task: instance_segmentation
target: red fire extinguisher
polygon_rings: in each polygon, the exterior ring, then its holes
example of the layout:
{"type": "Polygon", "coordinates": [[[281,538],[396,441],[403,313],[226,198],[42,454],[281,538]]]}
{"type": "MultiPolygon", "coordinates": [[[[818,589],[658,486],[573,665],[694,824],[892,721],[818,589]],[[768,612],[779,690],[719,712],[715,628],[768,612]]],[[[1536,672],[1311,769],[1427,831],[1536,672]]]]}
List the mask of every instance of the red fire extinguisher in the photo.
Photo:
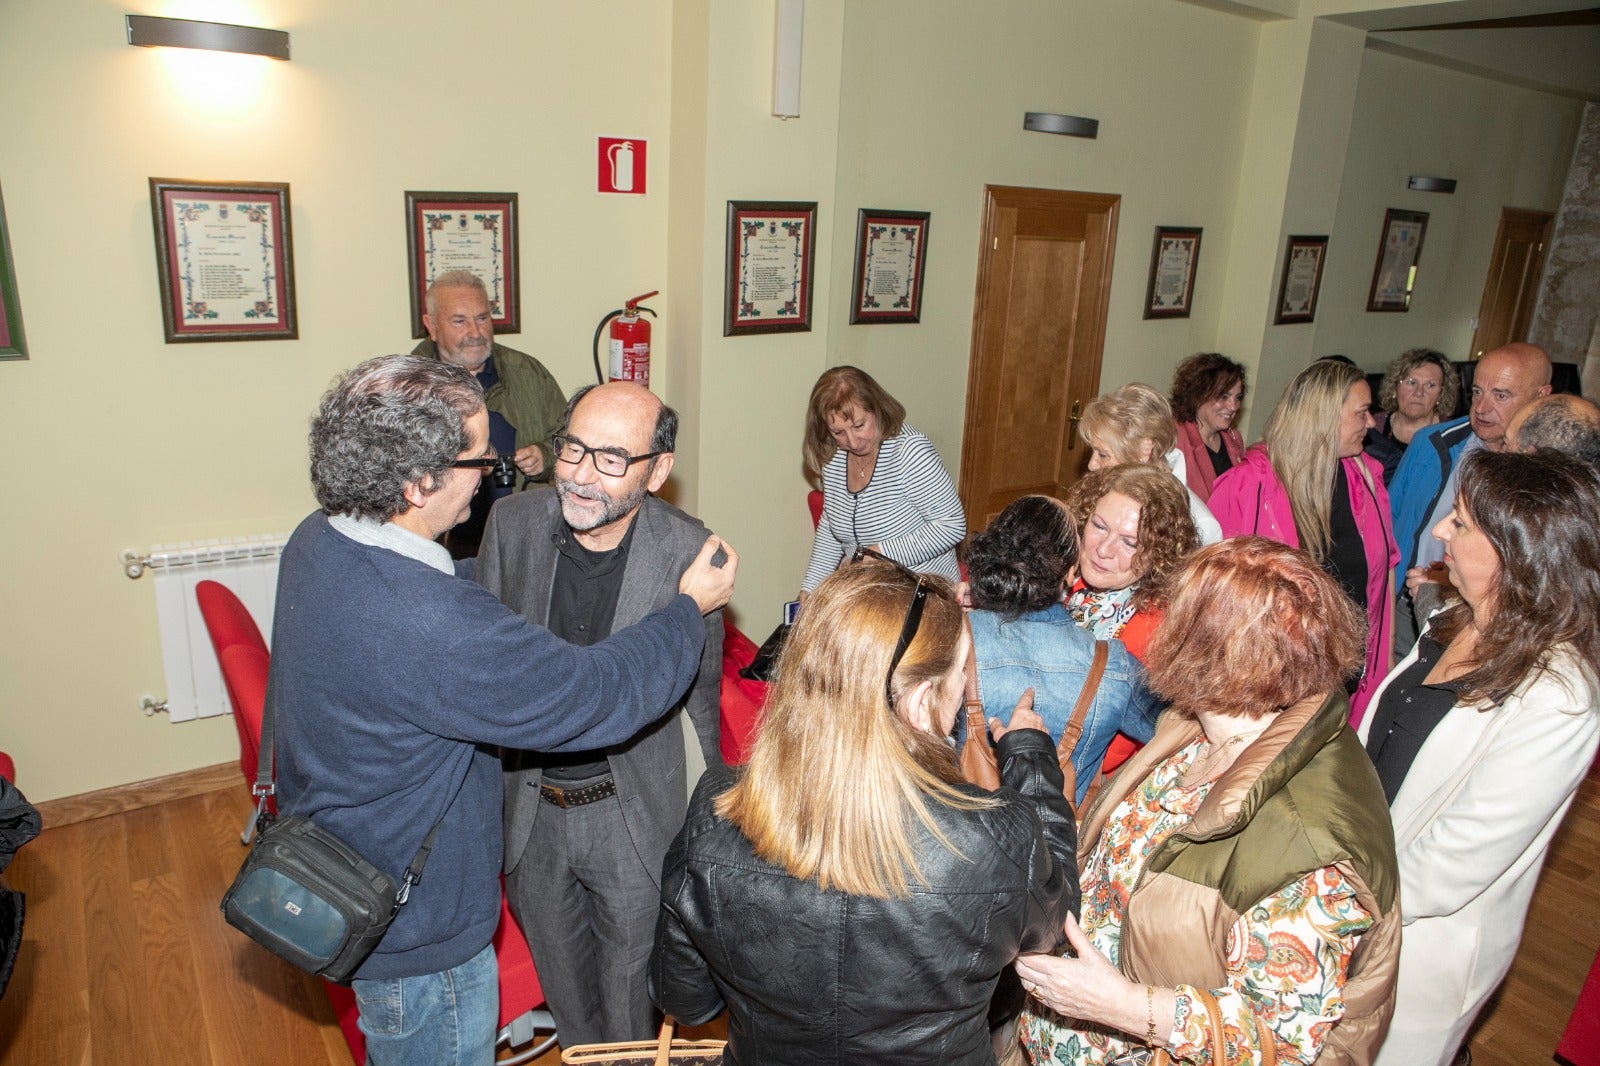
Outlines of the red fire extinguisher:
{"type": "Polygon", "coordinates": [[[595,332],[594,357],[597,380],[602,383],[608,380],[607,374],[601,368],[599,346],[600,337],[609,322],[609,381],[634,381],[648,389],[651,323],[641,317],[641,312],[656,317],[655,310],[640,305],[642,301],[658,294],[658,289],[627,300],[624,307],[607,313],[601,320],[595,332]]]}

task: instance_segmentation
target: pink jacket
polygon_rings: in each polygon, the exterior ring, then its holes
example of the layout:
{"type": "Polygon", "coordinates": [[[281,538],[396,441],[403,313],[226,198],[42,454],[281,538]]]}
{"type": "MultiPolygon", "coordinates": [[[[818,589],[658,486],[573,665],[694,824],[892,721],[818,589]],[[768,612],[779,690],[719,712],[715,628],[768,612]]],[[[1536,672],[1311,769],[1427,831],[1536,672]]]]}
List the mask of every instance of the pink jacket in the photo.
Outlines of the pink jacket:
{"type": "MultiPolygon", "coordinates": [[[[1389,583],[1399,555],[1392,531],[1389,497],[1382,481],[1382,465],[1364,454],[1358,457],[1342,459],[1350,489],[1350,506],[1364,542],[1367,567],[1366,605],[1369,623],[1365,668],[1360,684],[1351,698],[1351,725],[1359,725],[1372,694],[1387,676],[1391,663],[1393,597],[1389,583]]],[[[1288,495],[1272,468],[1264,446],[1256,444],[1245,453],[1243,461],[1217,479],[1209,504],[1226,537],[1249,535],[1264,536],[1296,548],[1300,546],[1288,495]]]]}
{"type": "MultiPolygon", "coordinates": [[[[1188,486],[1203,502],[1208,502],[1213,490],[1216,477],[1209,452],[1200,434],[1197,424],[1193,422],[1176,423],[1177,435],[1176,446],[1183,454],[1185,461],[1185,473],[1188,486]]],[[[1245,451],[1241,434],[1235,429],[1230,428],[1220,435],[1223,445],[1235,467],[1241,462],[1245,451]]]]}

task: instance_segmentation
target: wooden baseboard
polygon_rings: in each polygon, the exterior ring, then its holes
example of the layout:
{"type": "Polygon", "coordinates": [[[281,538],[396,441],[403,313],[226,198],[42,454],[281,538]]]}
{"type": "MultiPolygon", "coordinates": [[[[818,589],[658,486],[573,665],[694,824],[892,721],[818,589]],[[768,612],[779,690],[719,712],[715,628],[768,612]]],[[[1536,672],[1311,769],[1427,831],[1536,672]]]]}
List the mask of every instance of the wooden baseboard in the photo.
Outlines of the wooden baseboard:
{"type": "Polygon", "coordinates": [[[47,801],[36,804],[46,829],[127,812],[149,806],[233,787],[245,787],[236,761],[47,801]]]}

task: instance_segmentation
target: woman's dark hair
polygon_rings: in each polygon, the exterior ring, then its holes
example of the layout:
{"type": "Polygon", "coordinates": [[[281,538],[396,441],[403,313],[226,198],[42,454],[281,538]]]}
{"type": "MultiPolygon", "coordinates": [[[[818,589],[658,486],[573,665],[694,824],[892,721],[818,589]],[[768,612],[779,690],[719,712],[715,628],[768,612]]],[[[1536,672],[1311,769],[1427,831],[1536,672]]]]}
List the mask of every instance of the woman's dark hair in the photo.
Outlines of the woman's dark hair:
{"type": "Polygon", "coordinates": [[[1171,403],[1175,423],[1195,422],[1198,407],[1225,394],[1237,383],[1241,389],[1241,404],[1246,393],[1245,367],[1217,352],[1201,352],[1184,359],[1175,370],[1172,386],[1171,403]]]}
{"type": "Polygon", "coordinates": [[[1060,603],[1065,577],[1078,559],[1078,536],[1073,518],[1062,503],[1048,496],[1028,495],[1013,502],[996,517],[987,528],[973,537],[965,552],[972,606],[1013,618],[1060,603]]]}
{"type": "Polygon", "coordinates": [[[1600,474],[1579,460],[1557,453],[1497,453],[1481,450],[1464,458],[1456,504],[1486,536],[1499,559],[1500,569],[1492,590],[1492,619],[1476,619],[1467,604],[1458,602],[1435,621],[1436,639],[1446,644],[1476,620],[1480,625],[1475,667],[1457,681],[1463,700],[1483,704],[1499,704],[1529,677],[1549,667],[1553,648],[1569,643],[1583,666],[1600,674],[1600,474]]]}

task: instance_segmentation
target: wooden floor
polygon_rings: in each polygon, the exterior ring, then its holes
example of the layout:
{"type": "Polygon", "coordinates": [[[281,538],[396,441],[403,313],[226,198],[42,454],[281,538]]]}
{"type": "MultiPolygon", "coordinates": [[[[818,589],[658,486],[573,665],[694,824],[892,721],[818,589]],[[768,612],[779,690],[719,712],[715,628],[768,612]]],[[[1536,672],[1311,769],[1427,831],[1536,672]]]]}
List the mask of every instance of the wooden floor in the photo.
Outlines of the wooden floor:
{"type": "MultiPolygon", "coordinates": [[[[24,848],[5,876],[28,897],[25,941],[9,991],[0,1002],[0,1066],[130,1066],[178,1064],[245,1066],[347,1066],[352,1061],[317,982],[282,964],[225,925],[216,905],[243,857],[237,837],[249,811],[243,785],[52,829],[24,848]]],[[[1498,1000],[1472,1040],[1475,1066],[1528,1066],[1548,1063],[1600,939],[1600,782],[1591,775],[1558,839],[1534,902],[1521,951],[1498,1000]]],[[[557,1051],[537,1059],[538,1066],[558,1066],[557,1051]]]]}

